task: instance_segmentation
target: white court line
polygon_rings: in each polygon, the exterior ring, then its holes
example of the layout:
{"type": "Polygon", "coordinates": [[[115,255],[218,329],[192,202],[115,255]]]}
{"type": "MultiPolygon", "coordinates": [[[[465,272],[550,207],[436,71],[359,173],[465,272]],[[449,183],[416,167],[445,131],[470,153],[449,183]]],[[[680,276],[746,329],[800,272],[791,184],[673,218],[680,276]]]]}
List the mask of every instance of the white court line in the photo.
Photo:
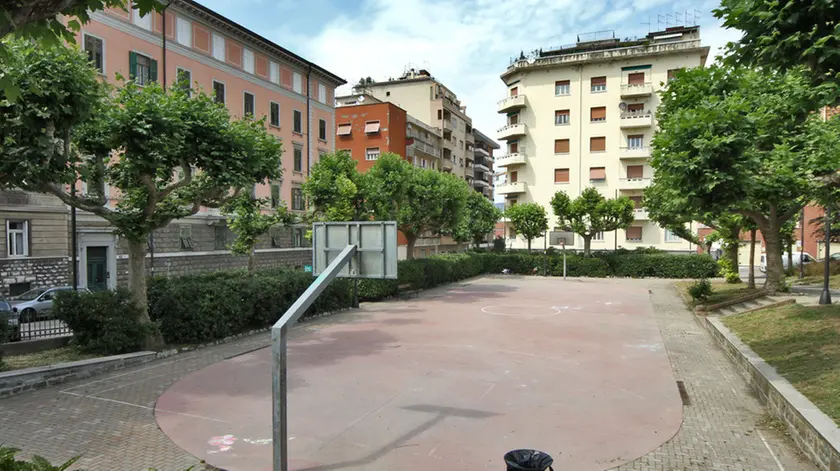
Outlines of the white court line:
{"type": "MultiPolygon", "coordinates": [[[[495,312],[494,313],[492,309],[496,306],[486,306],[481,308],[481,312],[492,315],[510,317],[525,319],[531,319],[548,317],[552,317],[561,314],[563,309],[559,308],[555,306],[551,306],[547,307],[555,312],[549,314],[536,315],[528,314],[514,314],[495,312]]],[[[543,309],[543,307],[534,307],[537,309],[543,309]]]]}
{"type": "MultiPolygon", "coordinates": [[[[59,391],[61,393],[79,397],[98,400],[143,409],[155,412],[155,408],[138,404],[131,403],[108,398],[86,395],[65,391],[59,391]]],[[[195,418],[222,423],[230,423],[224,420],[201,416],[192,414],[184,413],[162,409],[157,409],[158,411],[195,418]]]]}
{"type": "Polygon", "coordinates": [[[766,448],[776,463],[780,471],[785,471],[784,467],[778,458],[769,445],[769,444],[759,429],[755,429],[763,443],[766,448]]]}
{"type": "Polygon", "coordinates": [[[491,384],[489,388],[479,397],[478,401],[480,401],[484,399],[494,388],[496,384],[494,383],[495,384],[491,384]]]}
{"type": "Polygon", "coordinates": [[[134,371],[127,372],[120,374],[111,376],[98,380],[96,380],[77,385],[63,390],[60,392],[65,392],[82,387],[91,385],[107,381],[125,376],[136,374],[145,371],[161,367],[162,366],[173,364],[177,361],[181,361],[187,358],[182,358],[180,359],[174,359],[170,361],[162,362],[158,364],[150,366],[134,371]]]}
{"type": "Polygon", "coordinates": [[[137,384],[142,382],[161,377],[180,373],[178,372],[170,372],[162,374],[153,376],[136,381],[128,383],[118,386],[99,391],[92,393],[92,395],[98,395],[107,392],[137,384]]]}

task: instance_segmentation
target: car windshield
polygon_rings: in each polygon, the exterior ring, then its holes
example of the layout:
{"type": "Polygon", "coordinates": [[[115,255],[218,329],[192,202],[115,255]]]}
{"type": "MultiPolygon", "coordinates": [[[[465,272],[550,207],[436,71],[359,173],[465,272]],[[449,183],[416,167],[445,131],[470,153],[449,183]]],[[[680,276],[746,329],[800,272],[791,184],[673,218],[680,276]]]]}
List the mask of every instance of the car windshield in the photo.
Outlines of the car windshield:
{"type": "Polygon", "coordinates": [[[5,312],[11,311],[11,307],[6,299],[0,298],[0,312],[2,312],[7,311],[5,312]]]}
{"type": "Polygon", "coordinates": [[[47,290],[45,289],[33,289],[26,292],[14,298],[18,300],[29,301],[35,299],[47,290]]]}

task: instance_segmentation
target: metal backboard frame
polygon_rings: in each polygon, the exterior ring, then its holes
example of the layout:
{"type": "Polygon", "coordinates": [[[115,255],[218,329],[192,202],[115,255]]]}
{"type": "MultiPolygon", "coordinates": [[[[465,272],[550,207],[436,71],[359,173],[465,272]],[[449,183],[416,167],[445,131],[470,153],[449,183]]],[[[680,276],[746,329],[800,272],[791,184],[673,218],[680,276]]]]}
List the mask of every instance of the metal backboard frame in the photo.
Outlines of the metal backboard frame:
{"type": "Polygon", "coordinates": [[[333,260],[349,245],[354,245],[357,249],[348,264],[343,267],[337,276],[347,278],[397,279],[397,224],[393,221],[355,221],[353,222],[328,222],[314,223],[312,239],[313,247],[313,275],[317,276],[324,272],[333,260]]]}

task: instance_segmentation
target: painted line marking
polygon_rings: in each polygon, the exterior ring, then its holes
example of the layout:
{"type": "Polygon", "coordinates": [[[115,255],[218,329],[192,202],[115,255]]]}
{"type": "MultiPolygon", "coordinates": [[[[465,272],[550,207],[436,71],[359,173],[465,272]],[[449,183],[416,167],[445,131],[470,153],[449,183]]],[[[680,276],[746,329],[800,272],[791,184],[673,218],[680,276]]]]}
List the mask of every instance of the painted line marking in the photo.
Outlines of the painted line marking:
{"type": "Polygon", "coordinates": [[[153,407],[121,401],[113,399],[87,395],[64,391],[60,391],[60,393],[66,394],[78,397],[98,400],[122,405],[149,410],[154,412],[157,411],[179,415],[222,423],[230,423],[224,420],[208,417],[185,413],[162,409],[156,409],[153,407]]]}
{"type": "Polygon", "coordinates": [[[775,453],[774,453],[769,444],[761,432],[757,429],[754,430],[757,432],[764,445],[776,463],[780,471],[785,471],[784,467],[775,453]]]}
{"type": "Polygon", "coordinates": [[[482,400],[495,388],[496,384],[494,383],[495,384],[491,384],[489,388],[479,397],[478,401],[480,401],[482,400]]]}

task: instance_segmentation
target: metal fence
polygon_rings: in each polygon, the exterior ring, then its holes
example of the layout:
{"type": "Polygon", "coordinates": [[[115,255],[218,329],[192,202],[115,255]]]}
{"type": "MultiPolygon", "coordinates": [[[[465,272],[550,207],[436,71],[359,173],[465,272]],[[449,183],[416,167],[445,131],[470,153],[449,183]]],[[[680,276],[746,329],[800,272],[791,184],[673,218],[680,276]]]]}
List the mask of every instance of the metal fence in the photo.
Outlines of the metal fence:
{"type": "MultiPolygon", "coordinates": [[[[16,317],[12,317],[9,321],[9,335],[6,341],[10,342],[34,340],[72,335],[70,328],[62,321],[57,319],[44,317],[38,317],[31,319],[16,317]]],[[[19,316],[15,312],[14,316],[19,316]]]]}

